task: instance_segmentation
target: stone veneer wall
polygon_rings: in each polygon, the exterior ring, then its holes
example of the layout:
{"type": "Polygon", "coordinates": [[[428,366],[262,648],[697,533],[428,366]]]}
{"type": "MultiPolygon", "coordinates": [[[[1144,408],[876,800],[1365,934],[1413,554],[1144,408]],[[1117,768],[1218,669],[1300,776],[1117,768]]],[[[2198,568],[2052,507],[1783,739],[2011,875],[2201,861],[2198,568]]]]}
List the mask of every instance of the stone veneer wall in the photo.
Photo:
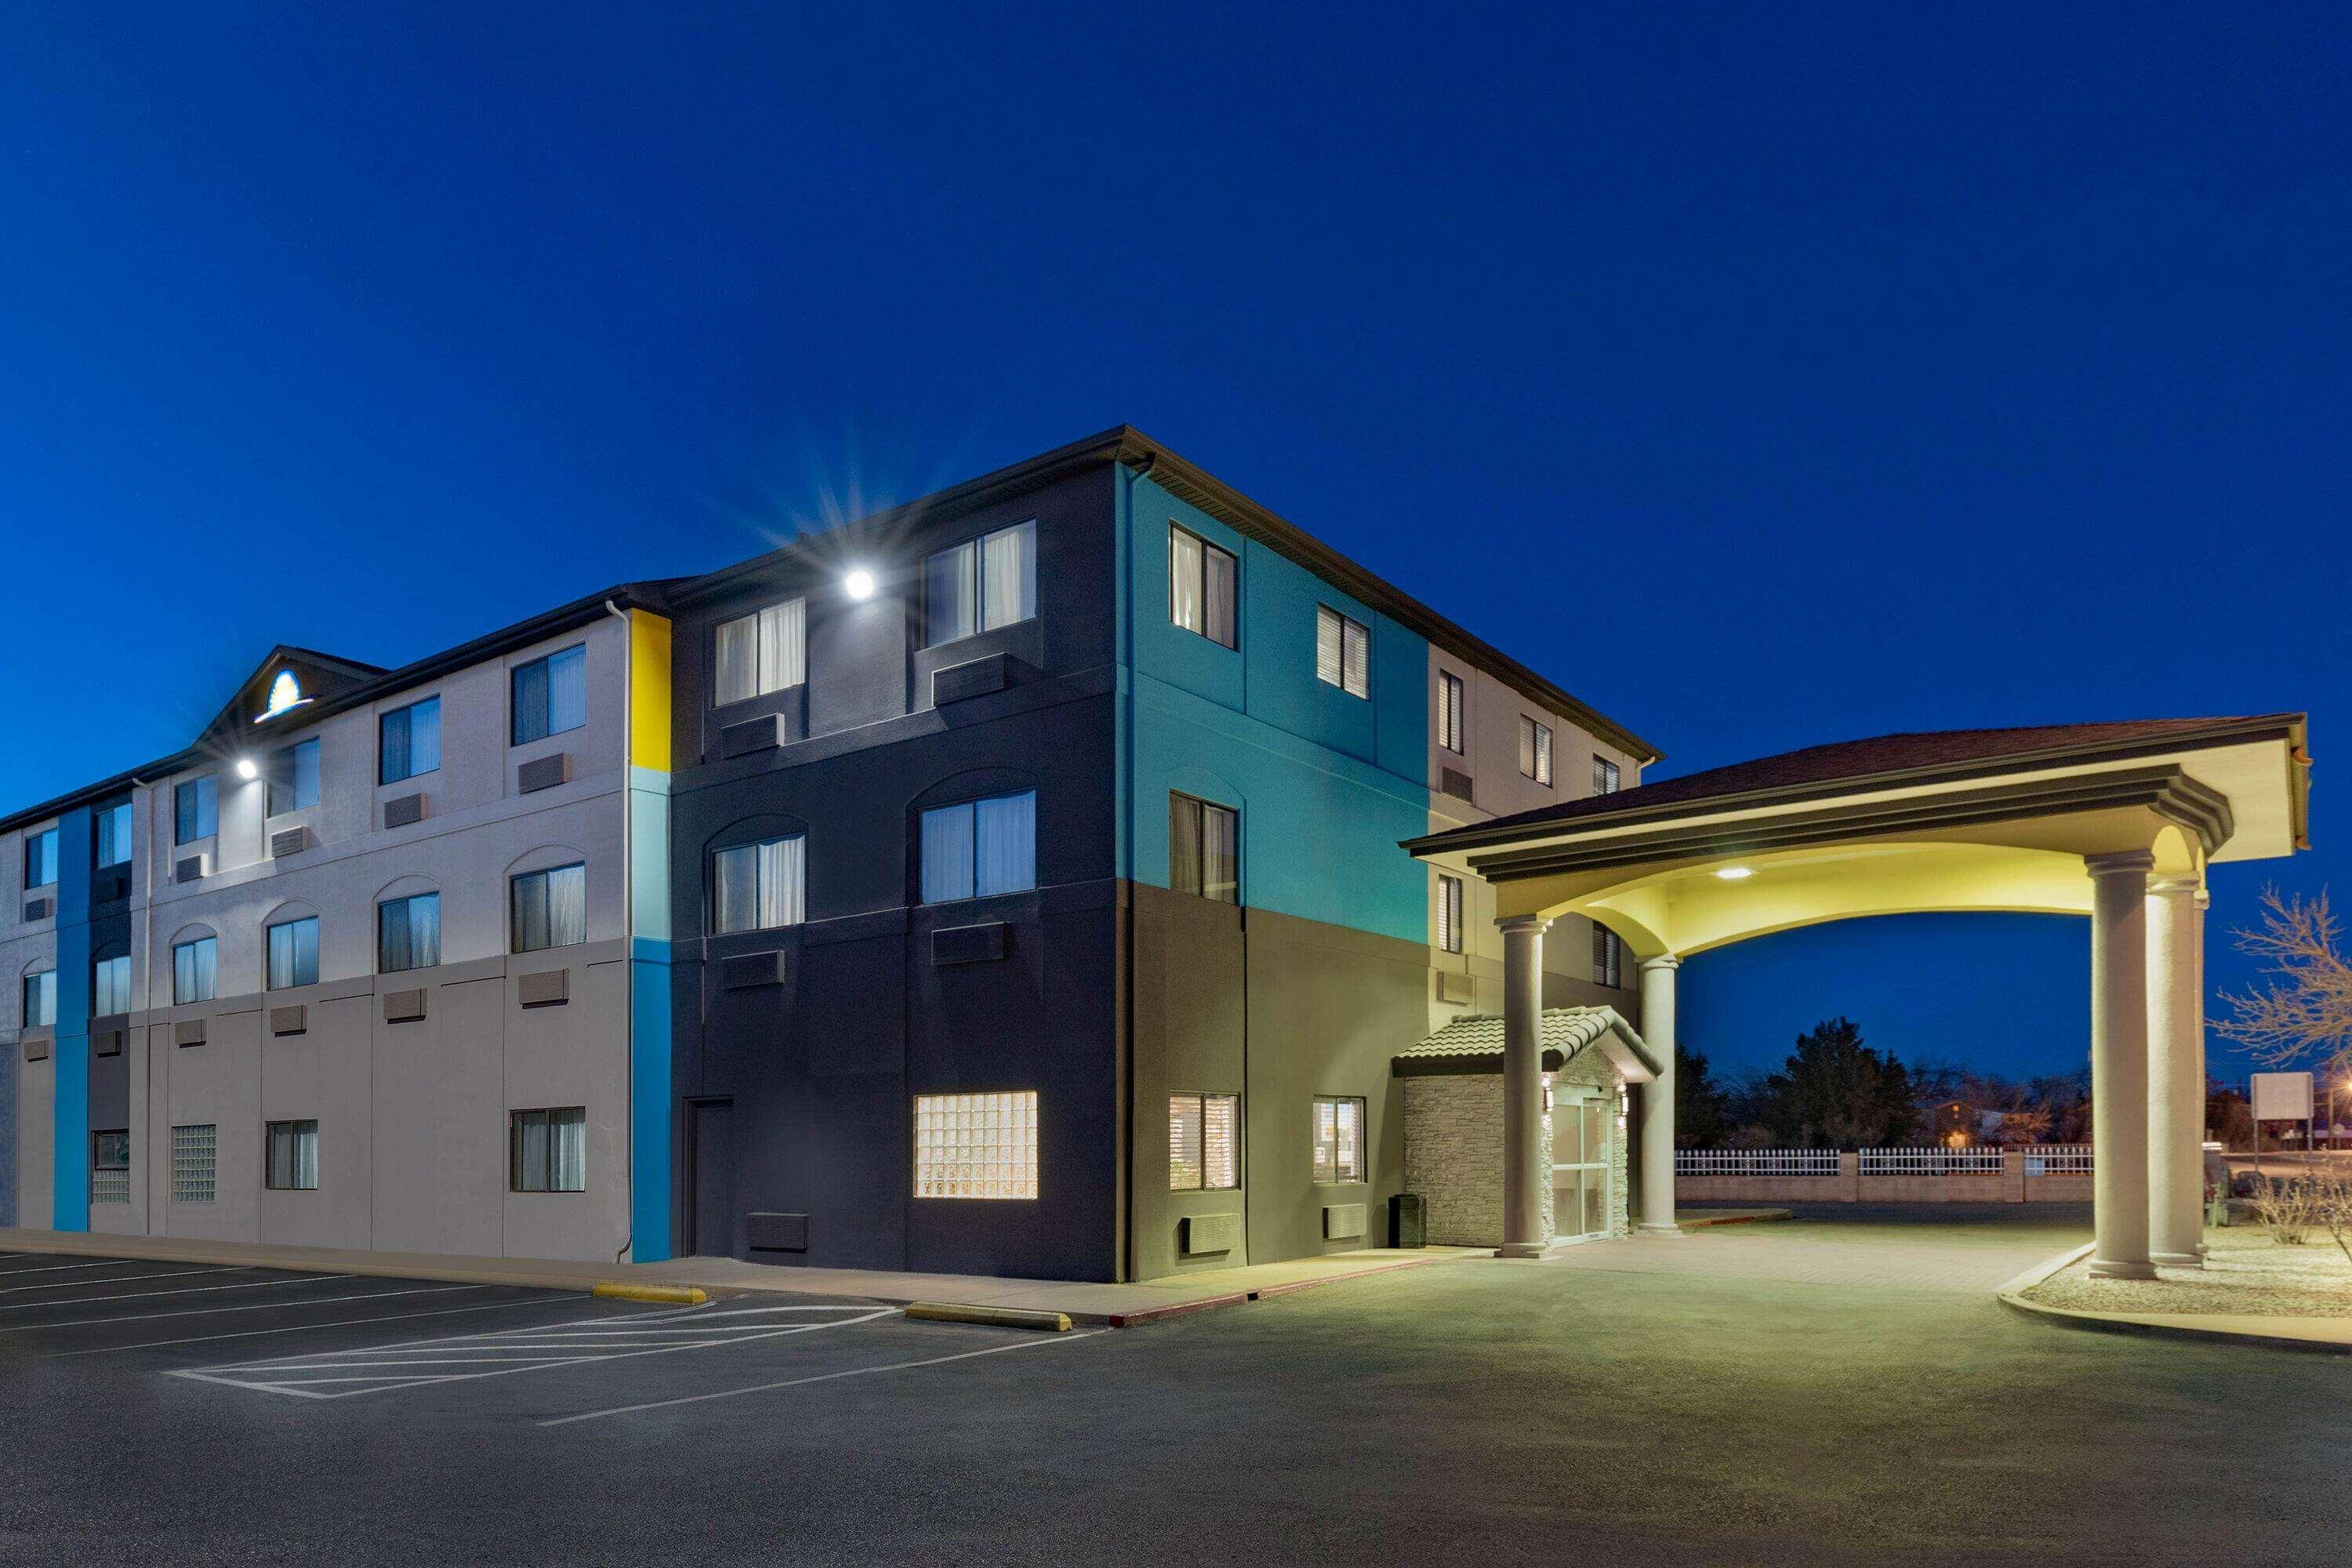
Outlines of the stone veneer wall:
{"type": "MultiPolygon", "coordinates": [[[[1503,1079],[1499,1073],[1410,1077],[1403,1081],[1405,1119],[1404,1191],[1422,1194],[1426,1205],[1427,1239],[1433,1245],[1495,1247],[1502,1240],[1503,1079]]],[[[1556,1084],[1595,1084],[1616,1095],[1622,1084],[1612,1065],[1597,1051],[1581,1052],[1551,1077],[1556,1084]]],[[[1617,1127],[1612,1143],[1614,1233],[1631,1235],[1626,1135],[1617,1127]]],[[[1543,1224],[1549,1231],[1554,1225],[1552,1188],[1546,1183],[1541,1196],[1543,1224]]],[[[1542,1160],[1549,1165],[1552,1126],[1547,1116],[1541,1130],[1542,1160]]]]}

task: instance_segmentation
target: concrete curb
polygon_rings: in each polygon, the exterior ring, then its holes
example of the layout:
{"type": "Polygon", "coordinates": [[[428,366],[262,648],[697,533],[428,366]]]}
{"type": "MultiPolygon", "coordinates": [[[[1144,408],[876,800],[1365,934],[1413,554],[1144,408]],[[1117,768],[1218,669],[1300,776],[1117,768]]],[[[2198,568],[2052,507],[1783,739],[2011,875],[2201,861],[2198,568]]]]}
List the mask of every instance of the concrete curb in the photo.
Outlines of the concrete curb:
{"type": "Polygon", "coordinates": [[[710,1299],[699,1287],[637,1284],[606,1281],[597,1283],[590,1293],[595,1298],[682,1305],[702,1305],[710,1299]]]}
{"type": "Polygon", "coordinates": [[[1072,1319],[1068,1314],[1059,1311],[918,1301],[907,1305],[902,1310],[906,1319],[1062,1332],[1072,1329],[1072,1319]]]}
{"type": "Polygon", "coordinates": [[[1372,1267],[1263,1287],[1259,1289],[1128,1312],[1108,1314],[1103,1321],[1111,1328],[1129,1328],[1176,1317],[1241,1305],[1341,1281],[1409,1270],[1433,1265],[1465,1260],[1461,1255],[1446,1255],[1424,1258],[1387,1262],[1372,1267]]]}
{"type": "Polygon", "coordinates": [[[2027,1269],[2003,1286],[1995,1298],[2003,1308],[2028,1321],[2083,1331],[2185,1339],[2316,1353],[2352,1354],[2352,1324],[2343,1320],[2262,1318],[2263,1329],[2221,1327],[2199,1318],[2243,1321],[2240,1315],[2109,1313],[2062,1308],[2026,1300],[2021,1292],[2038,1285],[2090,1254],[2095,1244],[2087,1244],[2027,1269]],[[2326,1326],[2304,1331],[2296,1326],[2305,1321],[2326,1326]]]}

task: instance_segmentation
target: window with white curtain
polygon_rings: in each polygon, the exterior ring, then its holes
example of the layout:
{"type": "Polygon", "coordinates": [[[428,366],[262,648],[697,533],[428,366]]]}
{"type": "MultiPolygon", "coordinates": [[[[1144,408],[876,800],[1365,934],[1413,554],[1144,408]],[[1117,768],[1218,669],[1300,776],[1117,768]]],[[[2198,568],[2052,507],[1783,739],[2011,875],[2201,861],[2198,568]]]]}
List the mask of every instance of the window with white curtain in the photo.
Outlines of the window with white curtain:
{"type": "Polygon", "coordinates": [[[510,882],[510,951],[520,953],[586,942],[584,864],[575,863],[515,876],[510,882]]]}
{"type": "Polygon", "coordinates": [[[922,903],[928,904],[1028,890],[1035,886],[1035,793],[1025,791],[927,810],[922,814],[919,853],[922,903]]]}
{"type": "Polygon", "coordinates": [[[1035,523],[1033,520],[930,554],[924,566],[926,647],[936,646],[1028,619],[1035,615],[1035,523]]]}
{"type": "Polygon", "coordinates": [[[1548,786],[1552,783],[1552,752],[1553,733],[1552,729],[1523,714],[1517,721],[1518,764],[1521,774],[1548,786]]]}
{"type": "Polygon", "coordinates": [[[95,815],[94,865],[99,868],[109,868],[131,861],[133,850],[133,816],[131,802],[124,800],[97,808],[95,815]]]}
{"type": "Polygon", "coordinates": [[[267,988],[278,990],[317,984],[319,977],[319,920],[314,915],[275,923],[267,928],[267,988]]]}
{"type": "Polygon", "coordinates": [[[511,742],[519,745],[586,725],[585,649],[583,643],[514,667],[510,675],[511,742]]]}
{"type": "Polygon", "coordinates": [[[802,924],[805,919],[805,837],[796,835],[724,847],[714,852],[712,859],[712,931],[717,935],[802,924]]]}
{"type": "Polygon", "coordinates": [[[573,1107],[517,1110],[510,1112],[510,1190],[520,1193],[560,1193],[585,1191],[585,1108],[573,1107]]]}
{"type": "Polygon", "coordinates": [[[131,959],[126,952],[96,958],[92,965],[92,1016],[110,1016],[131,1012],[132,1004],[131,959]]]}
{"type": "Polygon", "coordinates": [[[314,1120],[268,1121],[267,1125],[266,1186],[272,1190],[315,1190],[318,1186],[318,1122],[314,1120]]]}
{"type": "Polygon", "coordinates": [[[1318,606],[1317,678],[1323,682],[1341,689],[1353,697],[1369,698],[1369,635],[1366,626],[1327,606],[1318,606]]]}
{"type": "Polygon", "coordinates": [[[1238,903],[1238,812],[1179,793],[1170,793],[1169,845],[1169,888],[1173,891],[1188,893],[1227,903],[1238,903]]]}
{"type": "Polygon", "coordinates": [[[217,993],[217,938],[208,935],[175,944],[172,950],[173,963],[173,1003],[179,1005],[214,1000],[217,993]]]}
{"type": "Polygon", "coordinates": [[[268,773],[267,811],[272,816],[314,806],[319,803],[320,785],[320,742],[314,738],[278,750],[271,756],[268,773]]]}
{"type": "Polygon", "coordinates": [[[440,963],[440,910],[437,891],[386,900],[379,905],[379,973],[389,973],[432,967],[440,963]]]}
{"type": "Polygon", "coordinates": [[[1360,1097],[1316,1097],[1313,1102],[1314,1183],[1328,1184],[1366,1181],[1365,1132],[1366,1100],[1360,1097]]]}
{"type": "Polygon", "coordinates": [[[1171,526],[1171,609],[1172,624],[1229,648],[1237,648],[1236,592],[1238,573],[1235,555],[1172,522],[1171,526]]]}
{"type": "Polygon", "coordinates": [[[388,784],[437,771],[440,766],[440,699],[436,696],[385,712],[379,719],[379,783],[388,784]]]}
{"type": "Polygon", "coordinates": [[[797,598],[720,623],[716,631],[714,704],[723,706],[803,684],[805,679],[805,600],[797,598]]]}
{"type": "Polygon", "coordinates": [[[1170,1098],[1170,1190],[1174,1191],[1234,1189],[1239,1186],[1238,1156],[1238,1096],[1230,1094],[1175,1094],[1170,1098]]]}
{"type": "Polygon", "coordinates": [[[54,968],[27,973],[23,978],[21,1026],[25,1027],[54,1026],[56,1022],[57,976],[54,968]]]}
{"type": "Polygon", "coordinates": [[[184,844],[215,836],[217,829],[217,781],[214,775],[205,775],[176,784],[174,792],[175,843],[184,844]]]}
{"type": "Polygon", "coordinates": [[[25,836],[25,887],[27,890],[57,883],[58,879],[58,829],[54,826],[25,836]]]}

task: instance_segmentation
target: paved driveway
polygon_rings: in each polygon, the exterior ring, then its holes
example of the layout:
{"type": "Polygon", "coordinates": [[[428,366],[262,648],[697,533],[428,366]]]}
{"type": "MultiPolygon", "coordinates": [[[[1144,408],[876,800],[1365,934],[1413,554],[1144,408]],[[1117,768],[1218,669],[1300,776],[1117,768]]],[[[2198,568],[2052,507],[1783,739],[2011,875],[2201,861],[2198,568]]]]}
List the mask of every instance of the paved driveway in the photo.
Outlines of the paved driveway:
{"type": "Polygon", "coordinates": [[[1794,1220],[1710,1226],[1666,1239],[1650,1237],[1576,1247],[1535,1267],[1622,1273],[1686,1275],[1849,1287],[1880,1287],[1989,1294],[2033,1264],[2091,1239],[2089,1205],[1920,1205],[1897,1206],[1826,1205],[1800,1208],[1794,1220]]]}

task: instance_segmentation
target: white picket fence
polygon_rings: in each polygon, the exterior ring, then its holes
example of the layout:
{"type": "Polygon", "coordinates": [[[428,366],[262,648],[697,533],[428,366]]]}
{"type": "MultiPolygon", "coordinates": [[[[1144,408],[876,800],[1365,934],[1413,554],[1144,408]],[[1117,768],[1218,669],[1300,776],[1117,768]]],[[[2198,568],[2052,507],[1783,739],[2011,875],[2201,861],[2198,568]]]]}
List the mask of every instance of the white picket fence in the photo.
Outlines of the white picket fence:
{"type": "MultiPolygon", "coordinates": [[[[1678,1176],[1834,1177],[1841,1173],[1839,1149],[1774,1149],[1759,1150],[1690,1149],[1675,1151],[1675,1169],[1678,1176]]],[[[1994,1146],[1969,1147],[1919,1146],[1868,1148],[1858,1151],[1858,1174],[1864,1176],[1998,1175],[2003,1172],[2003,1149],[1994,1146]]],[[[2023,1155],[2027,1175],[2087,1175],[2093,1173],[2093,1151],[2089,1145],[2023,1145],[2017,1151],[2023,1155]]]]}

